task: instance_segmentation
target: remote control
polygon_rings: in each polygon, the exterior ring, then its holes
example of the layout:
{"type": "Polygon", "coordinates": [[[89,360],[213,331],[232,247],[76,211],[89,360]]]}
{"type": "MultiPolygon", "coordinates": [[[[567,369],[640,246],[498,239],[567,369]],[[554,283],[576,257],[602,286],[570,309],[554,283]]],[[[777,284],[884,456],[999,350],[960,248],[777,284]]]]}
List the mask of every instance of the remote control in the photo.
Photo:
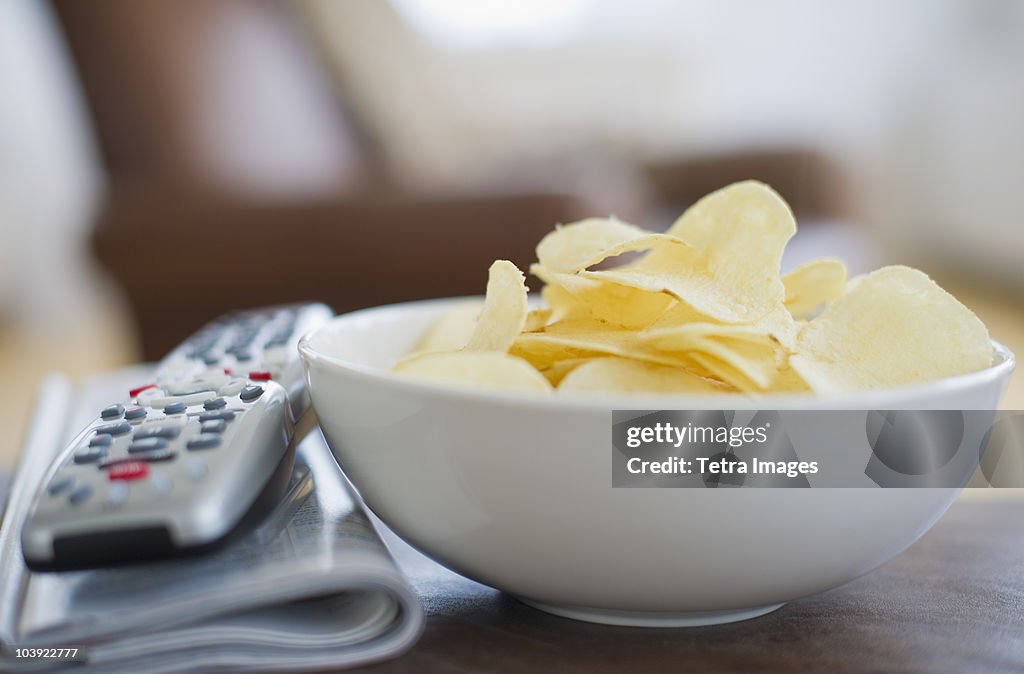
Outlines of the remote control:
{"type": "Polygon", "coordinates": [[[29,568],[39,571],[80,569],[162,558],[209,550],[257,522],[283,495],[294,462],[294,444],[308,428],[297,428],[310,407],[297,350],[298,338],[333,315],[325,305],[306,304],[232,313],[207,325],[161,360],[152,379],[129,391],[125,402],[111,404],[60,453],[43,482],[22,531],[23,556],[29,568]]]}

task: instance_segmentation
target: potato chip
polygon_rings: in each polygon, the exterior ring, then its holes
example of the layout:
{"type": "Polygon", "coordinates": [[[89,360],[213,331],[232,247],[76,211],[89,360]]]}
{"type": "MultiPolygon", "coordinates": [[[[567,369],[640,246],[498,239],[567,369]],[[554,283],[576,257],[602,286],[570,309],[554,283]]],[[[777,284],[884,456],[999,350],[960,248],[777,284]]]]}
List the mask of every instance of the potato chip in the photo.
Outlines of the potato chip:
{"type": "Polygon", "coordinates": [[[776,375],[778,364],[784,357],[781,348],[771,341],[757,342],[742,339],[733,339],[692,334],[680,331],[663,330],[644,334],[643,342],[663,353],[677,353],[697,362],[718,379],[725,381],[742,390],[763,390],[768,388],[776,375]]]}
{"type": "Polygon", "coordinates": [[[794,345],[799,326],[786,308],[780,305],[766,315],[751,323],[724,323],[703,315],[684,303],[677,302],[671,306],[653,323],[639,334],[642,341],[670,335],[744,340],[775,349],[780,348],[791,351],[794,345]]]}
{"type": "Polygon", "coordinates": [[[554,272],[574,273],[587,268],[609,258],[628,252],[647,250],[656,245],[685,249],[690,247],[684,242],[673,236],[651,232],[620,221],[614,218],[590,218],[579,222],[560,226],[543,238],[536,248],[539,266],[554,272]]]}
{"type": "Polygon", "coordinates": [[[482,301],[474,299],[457,302],[447,313],[428,330],[415,349],[416,352],[438,352],[455,351],[463,349],[469,341],[475,331],[479,314],[483,305],[482,301]]]}
{"type": "Polygon", "coordinates": [[[796,318],[807,318],[824,305],[834,301],[843,294],[847,279],[847,269],[839,259],[823,258],[806,263],[782,276],[782,280],[785,290],[785,305],[791,315],[796,318]]]}
{"type": "Polygon", "coordinates": [[[774,393],[808,393],[812,391],[808,385],[788,364],[778,372],[769,389],[774,393]]]}
{"type": "Polygon", "coordinates": [[[528,294],[523,273],[510,262],[505,260],[498,260],[490,266],[485,299],[474,332],[464,348],[469,351],[489,351],[506,352],[522,331],[526,321],[528,312],[528,294]]]}
{"type": "Polygon", "coordinates": [[[797,353],[790,358],[790,366],[816,393],[827,393],[901,386],[975,371],[991,366],[992,349],[986,327],[976,316],[922,272],[907,267],[893,266],[880,269],[851,282],[847,291],[802,330],[797,340],[797,353]]]}
{"type": "Polygon", "coordinates": [[[552,299],[559,307],[559,320],[590,317],[614,325],[631,328],[641,328],[651,325],[672,305],[678,302],[666,293],[644,291],[627,286],[582,277],[577,275],[554,272],[535,264],[531,266],[531,273],[546,283],[545,291],[556,296],[552,299]]]}
{"type": "Polygon", "coordinates": [[[667,335],[687,335],[695,337],[717,337],[742,340],[792,349],[798,329],[797,323],[785,308],[780,307],[753,323],[747,324],[721,323],[700,315],[683,303],[678,303],[670,308],[656,321],[640,333],[640,339],[647,340],[667,335]]]}
{"type": "Polygon", "coordinates": [[[549,366],[541,370],[541,374],[548,380],[551,385],[557,387],[564,378],[577,367],[592,360],[592,358],[566,358],[566,359],[555,361],[549,366]]]}
{"type": "Polygon", "coordinates": [[[550,334],[546,332],[526,333],[519,336],[510,349],[509,353],[525,360],[542,372],[562,361],[574,359],[583,360],[615,353],[628,352],[628,349],[614,350],[614,345],[606,345],[602,343],[577,340],[571,335],[550,334]]]}
{"type": "Polygon", "coordinates": [[[986,329],[974,315],[918,270],[893,266],[848,281],[845,265],[834,259],[815,260],[780,277],[779,266],[784,247],[795,231],[794,217],[785,202],[766,185],[749,180],[715,191],[687,210],[665,234],[656,234],[613,219],[593,218],[557,228],[540,242],[531,272],[545,283],[541,295],[547,306],[529,311],[523,274],[507,260],[491,265],[484,302],[459,304],[425,335],[419,348],[429,353],[412,356],[395,366],[397,372],[433,380],[521,390],[684,393],[825,393],[896,386],[974,371],[991,365],[992,352],[986,329]],[[607,269],[590,268],[622,253],[643,253],[641,258],[607,269]]]}
{"type": "Polygon", "coordinates": [[[523,332],[536,332],[542,330],[550,321],[554,310],[549,308],[538,309],[530,310],[524,323],[523,332]]]}
{"type": "Polygon", "coordinates": [[[671,365],[680,365],[682,358],[661,353],[640,343],[635,332],[613,326],[591,319],[561,321],[548,326],[544,332],[521,334],[511,349],[512,353],[527,360],[540,370],[548,367],[556,361],[568,358],[585,358],[607,355],[615,355],[671,365]]]}
{"type": "Polygon", "coordinates": [[[608,357],[589,360],[573,369],[561,382],[558,391],[579,392],[671,393],[682,394],[715,394],[733,392],[731,388],[720,383],[699,377],[684,369],[654,364],[626,358],[608,357]]]}
{"type": "Polygon", "coordinates": [[[424,380],[506,390],[549,392],[553,389],[546,379],[528,363],[518,358],[500,352],[463,351],[447,353],[433,353],[414,355],[399,362],[392,370],[398,374],[424,380]]]}
{"type": "Polygon", "coordinates": [[[541,291],[541,296],[551,312],[548,323],[554,323],[564,320],[572,320],[590,318],[590,313],[577,298],[562,287],[552,284],[546,284],[541,291]]]}
{"type": "Polygon", "coordinates": [[[750,323],[766,316],[782,304],[785,292],[778,272],[783,249],[796,230],[794,215],[778,194],[762,183],[747,181],[729,186],[706,196],[685,212],[667,233],[687,242],[692,246],[660,245],[655,241],[653,250],[636,263],[610,270],[579,272],[584,277],[613,282],[653,292],[667,292],[705,316],[724,323],[750,323]]]}

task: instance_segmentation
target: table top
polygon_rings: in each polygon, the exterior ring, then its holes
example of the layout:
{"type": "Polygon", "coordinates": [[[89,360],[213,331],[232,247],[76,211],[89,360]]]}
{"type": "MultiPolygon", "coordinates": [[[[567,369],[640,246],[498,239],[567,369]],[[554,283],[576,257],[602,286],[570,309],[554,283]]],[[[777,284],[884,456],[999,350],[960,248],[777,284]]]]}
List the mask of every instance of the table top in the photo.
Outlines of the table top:
{"type": "Polygon", "coordinates": [[[689,671],[700,672],[802,671],[859,672],[1024,672],[1024,500],[1018,499],[959,500],[929,532],[901,556],[877,570],[838,589],[792,603],[762,618],[720,626],[678,629],[627,628],[590,624],[552,616],[527,606],[509,596],[460,577],[436,565],[388,534],[388,543],[422,599],[427,615],[426,631],[416,646],[400,658],[357,670],[375,674],[417,672],[623,672],[689,671]]]}

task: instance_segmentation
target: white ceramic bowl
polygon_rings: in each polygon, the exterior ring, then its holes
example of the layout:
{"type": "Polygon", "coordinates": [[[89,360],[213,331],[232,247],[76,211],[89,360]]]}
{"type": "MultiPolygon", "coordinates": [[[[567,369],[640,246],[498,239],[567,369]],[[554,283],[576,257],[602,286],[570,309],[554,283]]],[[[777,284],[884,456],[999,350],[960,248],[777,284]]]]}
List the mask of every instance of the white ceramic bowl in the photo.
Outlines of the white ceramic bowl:
{"type": "MultiPolygon", "coordinates": [[[[300,346],[315,411],[333,453],[370,508],[403,538],[435,560],[472,579],[503,590],[551,613],[592,621],[636,625],[694,625],[739,620],[768,612],[788,601],[839,586],[893,558],[921,536],[950,505],[958,489],[612,489],[609,429],[612,409],[711,409],[743,407],[714,398],[618,395],[591,399],[547,397],[449,387],[395,377],[386,369],[407,352],[453,300],[435,300],[380,307],[342,315],[302,340],[300,346]]],[[[994,364],[987,370],[904,389],[825,397],[766,397],[756,404],[762,409],[995,409],[1013,369],[1013,355],[996,344],[994,364]]]]}

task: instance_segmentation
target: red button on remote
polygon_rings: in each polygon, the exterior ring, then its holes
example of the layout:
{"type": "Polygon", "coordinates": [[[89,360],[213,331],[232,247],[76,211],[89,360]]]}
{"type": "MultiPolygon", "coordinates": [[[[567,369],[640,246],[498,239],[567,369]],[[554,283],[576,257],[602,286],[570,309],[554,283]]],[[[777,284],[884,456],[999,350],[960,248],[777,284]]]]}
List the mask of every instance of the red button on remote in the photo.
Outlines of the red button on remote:
{"type": "Polygon", "coordinates": [[[129,392],[129,397],[134,398],[140,393],[144,391],[152,388],[156,388],[156,384],[152,383],[144,385],[131,389],[129,392]]]}
{"type": "Polygon", "coordinates": [[[148,464],[140,461],[131,461],[112,465],[108,471],[108,479],[112,481],[119,480],[129,481],[139,479],[145,477],[148,473],[148,464]]]}
{"type": "Polygon", "coordinates": [[[266,371],[250,371],[248,375],[248,379],[255,381],[267,381],[271,380],[271,373],[266,371]]]}

